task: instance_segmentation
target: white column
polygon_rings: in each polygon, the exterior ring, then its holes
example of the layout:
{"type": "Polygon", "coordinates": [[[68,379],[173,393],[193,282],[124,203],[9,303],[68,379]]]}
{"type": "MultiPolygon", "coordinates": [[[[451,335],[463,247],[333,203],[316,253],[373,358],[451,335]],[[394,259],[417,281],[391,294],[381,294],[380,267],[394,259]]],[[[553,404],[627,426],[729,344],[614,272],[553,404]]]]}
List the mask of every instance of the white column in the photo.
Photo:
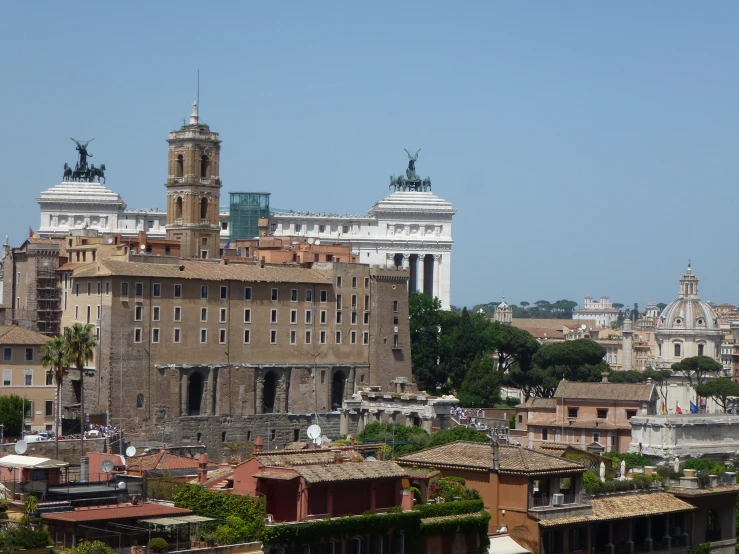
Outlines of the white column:
{"type": "Polygon", "coordinates": [[[402,254],[402,267],[405,269],[409,269],[410,255],[408,254],[402,254]]]}
{"type": "Polygon", "coordinates": [[[420,253],[418,258],[417,273],[417,285],[416,290],[419,292],[425,292],[425,255],[420,253]]]}
{"type": "Polygon", "coordinates": [[[433,290],[430,292],[432,296],[440,297],[439,279],[440,271],[441,254],[434,254],[433,271],[433,290]]]}

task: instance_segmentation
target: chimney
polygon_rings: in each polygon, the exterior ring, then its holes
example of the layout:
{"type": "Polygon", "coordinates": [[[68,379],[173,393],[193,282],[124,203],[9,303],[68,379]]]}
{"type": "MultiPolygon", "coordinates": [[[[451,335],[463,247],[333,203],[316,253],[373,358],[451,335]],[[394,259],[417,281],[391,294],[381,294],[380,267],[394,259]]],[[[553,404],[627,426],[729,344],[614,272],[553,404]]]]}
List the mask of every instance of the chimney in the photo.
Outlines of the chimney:
{"type": "Polygon", "coordinates": [[[205,453],[201,453],[199,457],[198,468],[198,484],[205,484],[207,481],[207,468],[208,464],[207,461],[207,457],[205,453]]]}
{"type": "Polygon", "coordinates": [[[646,383],[646,384],[650,385],[653,384],[653,380],[651,377],[647,378],[646,383]]]}
{"type": "Polygon", "coordinates": [[[265,267],[265,256],[262,256],[260,264],[260,267],[263,268],[265,267]]]}
{"type": "Polygon", "coordinates": [[[608,373],[606,372],[604,372],[600,375],[602,375],[602,383],[608,383],[608,373]]]}
{"type": "Polygon", "coordinates": [[[261,436],[258,436],[255,440],[253,446],[253,452],[256,453],[262,452],[264,449],[263,444],[263,440],[261,436]]]}

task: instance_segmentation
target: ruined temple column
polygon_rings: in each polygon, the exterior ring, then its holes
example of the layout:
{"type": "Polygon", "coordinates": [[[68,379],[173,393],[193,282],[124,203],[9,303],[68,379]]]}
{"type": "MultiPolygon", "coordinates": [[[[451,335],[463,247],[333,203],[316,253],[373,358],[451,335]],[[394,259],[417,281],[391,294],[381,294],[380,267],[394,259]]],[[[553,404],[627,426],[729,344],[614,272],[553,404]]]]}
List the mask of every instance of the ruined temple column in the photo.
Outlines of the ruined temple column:
{"type": "Polygon", "coordinates": [[[263,414],[263,403],[264,381],[264,377],[257,377],[255,381],[256,384],[255,389],[255,414],[263,414]]]}
{"type": "Polygon", "coordinates": [[[214,375],[215,370],[211,367],[208,372],[207,381],[206,387],[204,387],[204,396],[202,404],[203,411],[203,415],[213,415],[215,414],[213,405],[215,376],[214,375]]]}
{"type": "Polygon", "coordinates": [[[404,412],[403,414],[405,417],[405,426],[408,427],[412,427],[413,425],[413,418],[411,413],[409,412],[404,412]]]}
{"type": "Polygon", "coordinates": [[[349,424],[349,410],[345,409],[340,409],[340,434],[343,438],[348,434],[349,424]]]}
{"type": "Polygon", "coordinates": [[[288,376],[285,374],[283,374],[280,379],[281,399],[280,405],[281,409],[281,412],[286,414],[289,413],[288,399],[288,376]]]}
{"type": "Polygon", "coordinates": [[[188,416],[188,375],[185,371],[181,371],[180,376],[181,400],[181,416],[188,416]]]}

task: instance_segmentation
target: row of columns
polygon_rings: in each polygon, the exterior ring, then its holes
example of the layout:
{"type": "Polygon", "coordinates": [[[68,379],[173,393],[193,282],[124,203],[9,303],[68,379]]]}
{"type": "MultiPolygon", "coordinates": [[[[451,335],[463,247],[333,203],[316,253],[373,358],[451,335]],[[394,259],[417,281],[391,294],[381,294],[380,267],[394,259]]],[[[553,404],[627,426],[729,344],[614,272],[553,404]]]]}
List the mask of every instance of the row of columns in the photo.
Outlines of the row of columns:
{"type": "Polygon", "coordinates": [[[411,290],[425,293],[431,296],[439,296],[439,286],[440,278],[439,273],[439,268],[442,258],[442,254],[406,253],[387,253],[388,265],[402,266],[403,268],[410,269],[413,262],[416,266],[414,272],[415,282],[409,284],[411,290]],[[426,266],[431,263],[432,279],[432,286],[428,288],[424,277],[426,274],[426,266]]]}
{"type": "MultiPolygon", "coordinates": [[[[366,426],[374,422],[386,422],[396,424],[398,413],[402,414],[405,418],[404,425],[411,428],[414,424],[414,419],[417,417],[421,419],[421,427],[429,433],[432,433],[432,418],[426,415],[423,411],[387,409],[379,408],[363,408],[353,413],[359,414],[357,433],[361,432],[366,426]]],[[[346,435],[349,431],[349,423],[351,410],[345,408],[340,410],[341,414],[340,423],[340,435],[346,435]]]]}

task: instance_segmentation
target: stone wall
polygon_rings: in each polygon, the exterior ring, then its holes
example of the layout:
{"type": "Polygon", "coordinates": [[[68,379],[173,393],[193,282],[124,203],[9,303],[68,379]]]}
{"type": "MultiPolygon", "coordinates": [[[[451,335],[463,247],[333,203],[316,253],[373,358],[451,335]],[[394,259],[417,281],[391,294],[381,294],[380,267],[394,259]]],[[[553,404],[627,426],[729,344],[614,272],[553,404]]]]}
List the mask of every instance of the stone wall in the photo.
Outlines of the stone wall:
{"type": "MultiPolygon", "coordinates": [[[[79,464],[80,458],[80,439],[74,440],[59,440],[59,455],[58,459],[73,464],[79,464]]],[[[37,457],[50,458],[55,459],[55,441],[51,440],[32,443],[28,443],[28,447],[25,455],[37,457]]],[[[106,439],[85,439],[84,444],[85,452],[105,452],[106,439]]],[[[0,456],[4,456],[10,454],[15,454],[15,443],[0,444],[0,456]]]]}

